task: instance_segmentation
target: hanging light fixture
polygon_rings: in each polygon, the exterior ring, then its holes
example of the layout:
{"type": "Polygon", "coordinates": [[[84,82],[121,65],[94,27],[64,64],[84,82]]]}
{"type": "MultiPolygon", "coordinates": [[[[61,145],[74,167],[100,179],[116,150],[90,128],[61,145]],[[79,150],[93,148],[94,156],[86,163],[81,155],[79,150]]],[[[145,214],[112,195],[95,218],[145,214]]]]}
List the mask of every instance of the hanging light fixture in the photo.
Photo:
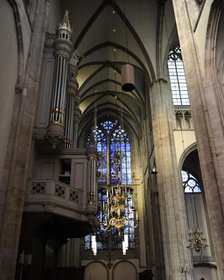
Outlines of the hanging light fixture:
{"type": "Polygon", "coordinates": [[[203,252],[201,251],[210,245],[207,244],[207,242],[206,238],[205,238],[203,233],[200,229],[195,226],[193,226],[193,227],[190,231],[189,229],[188,238],[189,245],[186,247],[188,248],[197,253],[203,252]]]}
{"type": "Polygon", "coordinates": [[[126,250],[127,252],[129,242],[127,233],[125,233],[125,227],[138,227],[139,223],[138,211],[136,209],[133,202],[133,189],[127,186],[123,186],[121,183],[121,154],[117,152],[112,160],[112,165],[114,163],[115,169],[111,176],[116,180],[115,186],[111,186],[107,188],[106,196],[102,200],[99,206],[100,215],[99,218],[99,223],[100,227],[105,234],[112,233],[117,235],[117,241],[122,241],[122,249],[123,255],[126,255],[126,250]]]}
{"type": "Polygon", "coordinates": [[[125,0],[124,1],[124,17],[125,31],[126,45],[127,63],[123,64],[121,68],[121,78],[122,90],[126,92],[130,92],[135,89],[135,84],[134,69],[133,65],[129,63],[128,37],[127,30],[127,24],[126,13],[125,4],[125,0]]]}
{"type": "MultiPolygon", "coordinates": [[[[108,231],[112,231],[114,229],[117,233],[119,238],[121,238],[124,242],[124,226],[131,226],[132,221],[135,229],[138,225],[139,221],[138,216],[138,212],[132,204],[132,197],[131,199],[132,194],[130,190],[126,186],[122,187],[118,184],[116,187],[112,187],[107,191],[106,201],[102,201],[101,209],[101,215],[99,221],[101,229],[108,231]]],[[[128,240],[125,240],[126,245],[128,240]]]]}
{"type": "Polygon", "coordinates": [[[122,64],[121,71],[121,78],[122,90],[126,92],[130,92],[135,89],[134,82],[134,68],[132,64],[127,63],[123,65],[122,64]]]}
{"type": "MultiPolygon", "coordinates": [[[[110,177],[111,183],[105,187],[101,186],[104,190],[100,195],[98,202],[98,228],[95,233],[91,238],[92,250],[94,255],[97,255],[97,243],[106,244],[106,247],[109,253],[109,259],[112,255],[111,252],[114,247],[123,249],[122,250],[123,255],[125,255],[129,247],[129,235],[130,229],[138,228],[139,222],[139,218],[138,211],[135,206],[134,191],[131,186],[126,184],[122,184],[122,152],[119,150],[113,153],[114,154],[109,164],[112,166],[110,177]],[[114,245],[116,244],[120,244],[119,246],[114,245]]],[[[117,132],[120,137],[124,131],[120,125],[117,132]]],[[[97,134],[98,132],[98,128],[96,128],[94,133],[97,134]]]]}

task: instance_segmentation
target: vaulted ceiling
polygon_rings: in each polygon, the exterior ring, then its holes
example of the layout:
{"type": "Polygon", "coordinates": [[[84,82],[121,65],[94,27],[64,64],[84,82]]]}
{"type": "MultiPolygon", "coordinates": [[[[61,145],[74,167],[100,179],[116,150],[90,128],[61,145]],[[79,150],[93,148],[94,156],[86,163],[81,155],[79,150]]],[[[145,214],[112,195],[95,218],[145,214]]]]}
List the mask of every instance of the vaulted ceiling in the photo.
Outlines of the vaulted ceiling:
{"type": "Polygon", "coordinates": [[[79,83],[79,91],[81,100],[80,107],[82,114],[80,121],[80,131],[93,125],[94,113],[97,110],[97,119],[108,117],[114,119],[123,119],[125,128],[138,137],[141,137],[141,124],[149,109],[150,84],[158,77],[158,62],[167,50],[164,42],[160,39],[166,35],[166,46],[168,39],[168,29],[171,35],[174,24],[174,19],[164,22],[164,14],[172,14],[172,6],[170,2],[165,6],[165,1],[149,0],[81,0],[72,1],[68,0],[58,1],[62,18],[65,10],[69,11],[70,22],[73,29],[73,39],[74,48],[79,59],[79,70],[77,78],[79,83]],[[134,65],[135,83],[134,91],[126,92],[121,89],[121,66],[127,63],[134,65]]]}

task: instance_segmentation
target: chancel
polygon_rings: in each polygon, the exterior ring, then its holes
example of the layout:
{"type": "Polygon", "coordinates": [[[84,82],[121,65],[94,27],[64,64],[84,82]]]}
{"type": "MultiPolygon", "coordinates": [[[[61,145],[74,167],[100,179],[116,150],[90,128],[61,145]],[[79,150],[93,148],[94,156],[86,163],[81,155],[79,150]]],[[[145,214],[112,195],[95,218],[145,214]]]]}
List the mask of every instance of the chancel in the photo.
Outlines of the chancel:
{"type": "Polygon", "coordinates": [[[224,188],[223,184],[224,146],[223,110],[224,106],[224,0],[75,0],[0,0],[0,66],[0,120],[0,280],[73,280],[194,280],[201,279],[224,280],[224,188]]]}

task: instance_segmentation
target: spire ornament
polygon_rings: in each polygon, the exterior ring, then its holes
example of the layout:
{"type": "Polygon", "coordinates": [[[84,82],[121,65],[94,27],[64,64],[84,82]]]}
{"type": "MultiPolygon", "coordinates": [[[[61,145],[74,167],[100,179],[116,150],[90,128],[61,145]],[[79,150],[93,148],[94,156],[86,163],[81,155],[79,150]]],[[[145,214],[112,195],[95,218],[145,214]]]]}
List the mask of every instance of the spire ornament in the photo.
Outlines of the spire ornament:
{"type": "Polygon", "coordinates": [[[72,33],[73,31],[70,24],[69,17],[69,13],[66,9],[65,14],[63,19],[59,25],[58,30],[58,34],[59,38],[63,38],[67,40],[71,40],[72,38],[72,33]]]}

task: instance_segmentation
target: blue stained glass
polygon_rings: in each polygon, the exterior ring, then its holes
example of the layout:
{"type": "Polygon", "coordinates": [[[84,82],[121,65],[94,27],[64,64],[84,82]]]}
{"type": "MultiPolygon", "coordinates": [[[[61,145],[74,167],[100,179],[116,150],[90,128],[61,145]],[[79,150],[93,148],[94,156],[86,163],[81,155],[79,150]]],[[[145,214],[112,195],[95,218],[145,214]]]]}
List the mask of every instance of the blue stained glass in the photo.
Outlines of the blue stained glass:
{"type": "Polygon", "coordinates": [[[201,192],[201,190],[199,186],[195,186],[194,188],[194,192],[199,193],[201,192]]]}
{"type": "Polygon", "coordinates": [[[85,235],[85,250],[89,250],[91,247],[91,235],[87,235],[86,237],[85,235]]]}
{"type": "Polygon", "coordinates": [[[113,127],[114,127],[114,125],[116,124],[111,121],[106,121],[100,124],[104,127],[105,131],[106,129],[107,134],[109,134],[113,127]]]}
{"type": "Polygon", "coordinates": [[[111,143],[110,148],[111,152],[114,152],[116,149],[116,143],[112,142],[111,143]]]}
{"type": "MultiPolygon", "coordinates": [[[[107,214],[102,212],[103,203],[107,206],[107,197],[106,192],[107,184],[132,184],[131,167],[131,146],[129,137],[125,130],[121,128],[117,122],[109,120],[102,122],[92,130],[95,136],[97,152],[98,152],[97,167],[98,200],[97,204],[98,206],[98,217],[106,227],[106,222],[107,214]],[[119,160],[118,154],[120,155],[121,163],[121,170],[117,170],[117,160],[119,160]],[[109,183],[106,178],[111,178],[109,183]]],[[[130,222],[129,226],[125,225],[124,228],[124,233],[129,234],[129,247],[135,249],[135,243],[134,216],[129,209],[125,214],[128,218],[130,222]]],[[[96,232],[97,234],[97,243],[98,249],[107,249],[108,239],[108,232],[99,227],[96,232]]],[[[112,245],[113,249],[121,249],[122,247],[121,237],[119,237],[116,228],[112,228],[112,245]]],[[[87,243],[85,238],[85,249],[91,249],[91,239],[87,243]]],[[[133,207],[133,194],[128,201],[128,207],[133,207]]],[[[87,148],[90,141],[91,137],[89,135],[88,139],[87,148]]]]}
{"type": "Polygon", "coordinates": [[[125,143],[121,143],[121,151],[125,152],[124,151],[126,150],[126,146],[125,143]]]}

